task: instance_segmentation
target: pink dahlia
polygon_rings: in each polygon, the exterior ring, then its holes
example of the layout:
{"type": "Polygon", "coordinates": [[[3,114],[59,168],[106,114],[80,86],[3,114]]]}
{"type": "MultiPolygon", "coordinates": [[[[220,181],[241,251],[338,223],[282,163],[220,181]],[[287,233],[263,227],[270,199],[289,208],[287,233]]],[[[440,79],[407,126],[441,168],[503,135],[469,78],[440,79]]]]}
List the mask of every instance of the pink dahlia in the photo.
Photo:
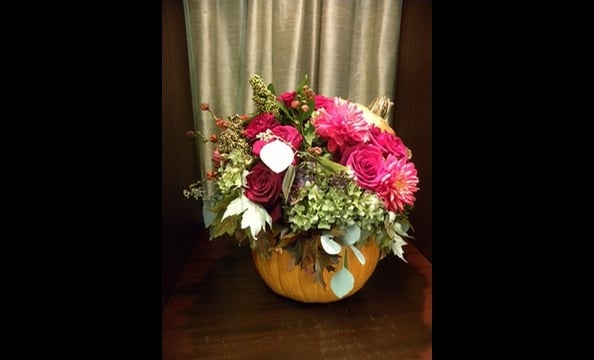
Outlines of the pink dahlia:
{"type": "Polygon", "coordinates": [[[420,189],[417,186],[419,181],[414,163],[408,162],[406,158],[399,158],[394,155],[389,155],[386,161],[386,165],[387,173],[381,181],[380,185],[377,190],[378,195],[383,199],[385,207],[390,211],[403,212],[405,205],[413,205],[416,199],[413,193],[420,189]]]}
{"type": "Polygon", "coordinates": [[[361,110],[358,109],[356,105],[336,97],[333,103],[326,104],[324,108],[321,108],[313,121],[317,133],[323,140],[327,140],[327,146],[329,151],[334,154],[342,152],[345,147],[368,142],[370,138],[370,132],[371,126],[365,119],[361,110]]]}

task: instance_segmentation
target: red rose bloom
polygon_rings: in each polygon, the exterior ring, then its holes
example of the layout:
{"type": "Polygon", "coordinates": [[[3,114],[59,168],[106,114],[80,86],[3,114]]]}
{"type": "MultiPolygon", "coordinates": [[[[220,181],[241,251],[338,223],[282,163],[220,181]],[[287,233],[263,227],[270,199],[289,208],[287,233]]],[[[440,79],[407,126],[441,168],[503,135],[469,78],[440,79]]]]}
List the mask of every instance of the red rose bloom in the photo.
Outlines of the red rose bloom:
{"type": "Polygon", "coordinates": [[[247,125],[245,131],[245,135],[250,143],[256,140],[256,136],[261,132],[264,132],[268,129],[272,129],[280,124],[275,118],[273,114],[269,113],[261,113],[254,117],[247,125]]]}
{"type": "Polygon", "coordinates": [[[280,208],[281,200],[280,196],[282,189],[282,185],[284,173],[276,174],[262,162],[257,162],[252,168],[250,172],[246,177],[247,183],[244,193],[247,198],[264,206],[271,216],[273,222],[279,220],[281,213],[280,208]]]}

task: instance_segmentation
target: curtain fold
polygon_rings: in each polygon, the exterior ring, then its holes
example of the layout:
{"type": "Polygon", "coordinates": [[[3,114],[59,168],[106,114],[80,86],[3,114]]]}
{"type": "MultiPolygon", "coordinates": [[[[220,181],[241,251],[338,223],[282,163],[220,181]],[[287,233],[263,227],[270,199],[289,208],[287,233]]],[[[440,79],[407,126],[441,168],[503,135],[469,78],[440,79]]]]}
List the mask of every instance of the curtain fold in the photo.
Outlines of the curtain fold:
{"type": "MultiPolygon", "coordinates": [[[[393,100],[400,24],[401,0],[184,0],[184,4],[194,112],[195,130],[207,136],[218,131],[213,120],[208,113],[200,110],[200,103],[207,102],[217,115],[223,118],[234,113],[247,114],[255,110],[248,81],[251,74],[257,73],[268,83],[272,82],[278,94],[295,88],[306,75],[315,93],[346,98],[368,105],[378,95],[386,95],[393,100]]],[[[200,167],[203,174],[212,168],[210,155],[214,148],[212,144],[197,141],[197,150],[201,160],[200,167]]]]}

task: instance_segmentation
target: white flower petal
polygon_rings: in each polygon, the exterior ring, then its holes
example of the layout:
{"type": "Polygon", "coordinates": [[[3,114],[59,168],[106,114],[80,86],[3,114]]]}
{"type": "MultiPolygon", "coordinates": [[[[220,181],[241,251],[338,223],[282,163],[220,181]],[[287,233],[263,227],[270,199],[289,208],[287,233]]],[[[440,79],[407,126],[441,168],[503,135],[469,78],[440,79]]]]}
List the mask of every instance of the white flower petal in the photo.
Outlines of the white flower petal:
{"type": "Polygon", "coordinates": [[[276,173],[280,173],[286,169],[293,162],[294,158],[294,153],[291,147],[287,144],[282,141],[275,140],[271,142],[266,144],[261,148],[260,153],[260,158],[270,169],[276,173]]]}

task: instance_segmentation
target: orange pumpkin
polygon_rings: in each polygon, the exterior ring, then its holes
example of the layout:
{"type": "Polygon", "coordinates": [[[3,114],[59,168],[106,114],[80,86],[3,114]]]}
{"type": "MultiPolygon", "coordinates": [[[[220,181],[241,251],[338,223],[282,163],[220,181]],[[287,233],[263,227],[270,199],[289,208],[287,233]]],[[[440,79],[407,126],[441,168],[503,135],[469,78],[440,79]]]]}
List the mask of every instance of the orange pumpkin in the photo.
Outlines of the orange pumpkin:
{"type": "MultiPolygon", "coordinates": [[[[259,255],[256,251],[252,251],[252,256],[255,266],[263,280],[272,291],[279,295],[298,301],[306,303],[330,303],[351,296],[362,288],[374,271],[380,258],[380,250],[373,237],[363,247],[359,248],[366,260],[364,266],[359,262],[351,250],[347,249],[346,253],[348,258],[348,269],[354,277],[354,288],[345,296],[339,299],[330,288],[330,281],[335,272],[329,272],[324,268],[323,277],[326,284],[326,289],[321,284],[314,282],[313,274],[301,270],[300,266],[294,266],[290,271],[291,255],[287,250],[280,253],[273,253],[271,259],[267,260],[259,255]]],[[[337,271],[341,269],[344,261],[340,261],[335,267],[337,271]]]]}

